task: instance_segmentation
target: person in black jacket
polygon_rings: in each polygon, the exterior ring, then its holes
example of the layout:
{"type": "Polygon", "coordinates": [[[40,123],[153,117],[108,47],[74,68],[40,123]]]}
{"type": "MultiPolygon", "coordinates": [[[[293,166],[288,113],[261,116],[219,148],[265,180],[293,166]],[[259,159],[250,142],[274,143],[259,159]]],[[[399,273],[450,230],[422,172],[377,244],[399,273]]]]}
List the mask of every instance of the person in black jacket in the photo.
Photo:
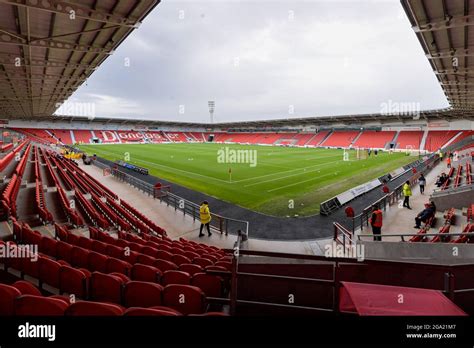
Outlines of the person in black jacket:
{"type": "Polygon", "coordinates": [[[436,206],[435,206],[434,202],[430,202],[425,209],[418,214],[415,218],[415,224],[414,228],[421,228],[421,222],[426,223],[429,219],[435,215],[436,211],[436,206]]]}

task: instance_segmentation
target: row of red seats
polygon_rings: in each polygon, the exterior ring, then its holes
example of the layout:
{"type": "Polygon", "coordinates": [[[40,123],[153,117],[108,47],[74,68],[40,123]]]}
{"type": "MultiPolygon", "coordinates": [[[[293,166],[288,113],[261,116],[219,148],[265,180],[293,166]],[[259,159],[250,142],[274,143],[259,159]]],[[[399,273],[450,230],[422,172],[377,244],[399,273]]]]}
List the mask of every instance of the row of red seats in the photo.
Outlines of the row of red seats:
{"type": "Polygon", "coordinates": [[[106,202],[107,206],[130,225],[133,229],[139,233],[147,234],[150,233],[150,228],[146,225],[140,220],[135,217],[126,210],[121,206],[114,200],[108,197],[107,196],[106,202]]]}
{"type": "Polygon", "coordinates": [[[131,228],[130,224],[125,221],[121,218],[108,206],[104,203],[100,197],[93,193],[91,193],[91,195],[92,201],[95,206],[112,224],[119,228],[119,230],[125,231],[129,231],[131,228]]]}
{"type": "Polygon", "coordinates": [[[82,210],[86,216],[89,220],[89,222],[100,227],[107,230],[110,226],[109,222],[100,214],[97,211],[89,201],[77,190],[75,192],[75,199],[78,204],[78,206],[82,208],[82,210]]]}
{"type": "Polygon", "coordinates": [[[21,143],[14,149],[2,158],[0,160],[0,171],[2,171],[11,163],[12,159],[16,157],[16,155],[27,143],[27,141],[24,141],[21,143]]]}
{"type": "Polygon", "coordinates": [[[121,206],[127,210],[136,218],[140,221],[144,222],[144,224],[148,226],[152,231],[159,235],[166,235],[166,231],[162,228],[158,226],[152,221],[148,218],[142,214],[140,212],[125,201],[124,200],[120,200],[120,202],[121,206]]]}
{"type": "Polygon", "coordinates": [[[5,152],[13,148],[13,143],[10,143],[6,144],[2,144],[2,146],[0,148],[0,152],[5,152]]]}
{"type": "MultiPolygon", "coordinates": [[[[33,285],[25,281],[18,281],[11,285],[0,284],[0,315],[3,316],[69,316],[100,316],[104,317],[113,316],[180,316],[183,314],[174,308],[160,305],[147,308],[139,307],[133,307],[125,308],[117,304],[94,301],[79,301],[71,303],[69,299],[63,296],[55,295],[46,297],[33,285]]],[[[219,312],[200,313],[200,309],[204,306],[196,292],[192,292],[190,288],[186,288],[187,294],[191,294],[190,298],[191,302],[189,306],[181,306],[176,302],[176,298],[184,295],[183,286],[170,286],[162,289],[160,298],[162,303],[171,303],[177,307],[187,309],[190,315],[215,316],[225,316],[226,314],[219,312]],[[198,312],[198,314],[193,314],[193,312],[198,312]]],[[[134,303],[136,292],[144,290],[138,282],[130,282],[126,284],[127,290],[127,302],[134,303]]],[[[144,289],[152,294],[154,289],[149,287],[144,289]]]]}
{"type": "Polygon", "coordinates": [[[84,221],[75,209],[71,208],[71,204],[66,194],[60,184],[57,176],[53,169],[49,158],[41,148],[42,155],[45,160],[47,168],[55,184],[58,193],[61,206],[71,223],[75,226],[80,226],[84,225],[84,221]]]}
{"type": "Polygon", "coordinates": [[[448,177],[441,187],[441,190],[444,190],[448,188],[451,182],[451,179],[454,173],[455,169],[454,167],[451,167],[448,173],[448,177]]]}
{"type": "MultiPolygon", "coordinates": [[[[222,250],[216,247],[185,240],[182,238],[178,241],[174,240],[162,239],[152,236],[147,240],[141,238],[128,233],[119,232],[118,235],[119,239],[126,241],[131,248],[140,248],[140,245],[143,249],[150,250],[151,256],[158,251],[161,251],[160,255],[166,259],[168,259],[173,255],[181,255],[187,257],[194,263],[196,263],[204,267],[215,264],[231,271],[232,267],[231,261],[231,257],[222,250]],[[201,260],[203,258],[206,260],[201,260]]],[[[91,238],[96,237],[110,240],[105,233],[100,231],[91,235],[91,238]]],[[[122,242],[123,246],[128,244],[122,242]]]]}
{"type": "MultiPolygon", "coordinates": [[[[138,262],[160,268],[166,266],[166,269],[176,269],[183,264],[192,264],[197,265],[203,268],[210,266],[214,267],[213,270],[219,271],[231,271],[232,265],[225,253],[220,253],[213,250],[215,253],[210,253],[208,249],[187,248],[181,247],[176,243],[179,241],[173,241],[174,244],[157,244],[150,241],[145,245],[129,241],[121,238],[115,239],[106,233],[90,227],[91,240],[100,241],[107,244],[106,253],[118,258],[125,260],[133,265],[138,259],[138,262]],[[128,251],[128,255],[124,255],[124,251],[128,251]]],[[[131,235],[130,233],[123,233],[118,234],[131,235]]],[[[74,235],[67,235],[76,239],[74,235]]],[[[83,241],[82,243],[91,243],[83,241]]],[[[64,235],[60,239],[64,238],[64,235]]]]}
{"type": "Polygon", "coordinates": [[[456,175],[454,182],[454,186],[455,188],[459,186],[461,181],[462,175],[462,170],[463,166],[459,164],[456,175]]]}
{"type": "MultiPolygon", "coordinates": [[[[474,243],[474,237],[467,236],[465,235],[460,235],[462,236],[458,236],[455,240],[454,238],[450,243],[474,243]]],[[[472,223],[468,223],[463,230],[462,233],[473,233],[474,231],[474,224],[472,223]]]]}
{"type": "Polygon", "coordinates": [[[39,180],[37,178],[36,182],[35,195],[35,202],[37,211],[39,215],[40,219],[43,223],[48,223],[53,221],[53,217],[51,213],[47,210],[45,206],[43,186],[39,180]]]}
{"type": "Polygon", "coordinates": [[[420,229],[416,235],[410,238],[409,242],[416,242],[425,241],[426,239],[427,238],[423,235],[425,234],[435,225],[436,221],[436,217],[435,216],[431,216],[426,222],[424,226],[420,229]]]}
{"type": "Polygon", "coordinates": [[[49,158],[53,164],[57,169],[57,171],[59,174],[65,185],[68,190],[74,190],[76,186],[72,179],[67,175],[65,170],[62,169],[58,162],[60,162],[53,156],[49,156],[49,158]]]}
{"type": "Polygon", "coordinates": [[[26,149],[23,155],[16,168],[15,167],[15,172],[18,176],[22,177],[24,173],[28,159],[31,148],[31,144],[29,144],[26,149]]]}
{"type": "Polygon", "coordinates": [[[465,173],[466,184],[469,183],[469,184],[472,183],[472,164],[470,162],[466,162],[465,165],[466,175],[465,173]]]}
{"type": "MultiPolygon", "coordinates": [[[[197,265],[180,263],[179,266],[169,261],[159,260],[136,251],[130,252],[115,245],[93,240],[67,232],[63,227],[56,225],[60,241],[42,235],[38,232],[31,230],[28,225],[15,222],[14,230],[15,239],[29,245],[38,245],[40,252],[50,257],[57,259],[57,268],[49,260],[43,261],[50,265],[50,269],[58,269],[59,265],[72,265],[88,272],[115,273],[137,280],[156,282],[164,285],[175,284],[183,284],[197,286],[207,291],[208,296],[219,297],[223,294],[223,283],[221,278],[217,276],[206,274],[205,269],[197,265]]],[[[87,289],[81,280],[74,283],[82,285],[72,293],[82,298],[86,297],[87,289]]],[[[60,280],[49,278],[47,284],[70,293],[65,287],[60,285],[60,280]]],[[[20,270],[19,268],[32,269],[28,262],[23,261],[22,266],[13,268],[20,270]]],[[[215,271],[227,272],[225,268],[217,266],[211,269],[215,271]]],[[[43,278],[36,272],[30,276],[39,275],[40,282],[43,278]]],[[[11,263],[16,266],[17,261],[11,263]]],[[[70,271],[72,273],[79,275],[79,273],[70,271]]]]}

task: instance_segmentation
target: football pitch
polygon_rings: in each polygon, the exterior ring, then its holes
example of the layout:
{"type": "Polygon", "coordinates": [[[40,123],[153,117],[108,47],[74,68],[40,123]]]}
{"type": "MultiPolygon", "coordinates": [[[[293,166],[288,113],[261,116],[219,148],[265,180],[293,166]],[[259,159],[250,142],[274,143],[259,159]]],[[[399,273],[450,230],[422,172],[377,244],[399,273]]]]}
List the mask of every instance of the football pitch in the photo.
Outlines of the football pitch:
{"type": "Polygon", "coordinates": [[[150,174],[183,186],[264,214],[279,216],[306,216],[318,213],[320,203],[344,191],[378,177],[415,160],[415,158],[402,153],[379,153],[377,157],[372,154],[368,159],[357,159],[355,150],[349,151],[349,161],[343,161],[343,150],[338,149],[301,148],[203,143],[175,143],[171,144],[132,144],[82,145],[78,147],[90,155],[94,154],[112,161],[121,160],[149,169],[150,174]]]}

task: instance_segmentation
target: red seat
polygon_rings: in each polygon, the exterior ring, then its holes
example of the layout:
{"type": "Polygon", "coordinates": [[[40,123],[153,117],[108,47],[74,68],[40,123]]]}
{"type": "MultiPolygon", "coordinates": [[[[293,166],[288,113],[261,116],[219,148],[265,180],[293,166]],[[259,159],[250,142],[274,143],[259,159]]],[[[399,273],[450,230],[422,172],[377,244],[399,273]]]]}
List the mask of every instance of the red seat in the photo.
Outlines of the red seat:
{"type": "Polygon", "coordinates": [[[221,277],[204,273],[198,273],[193,276],[191,283],[192,285],[197,287],[201,289],[207,297],[222,297],[223,287],[224,283],[221,277]]]}
{"type": "Polygon", "coordinates": [[[226,270],[230,271],[231,273],[232,269],[232,263],[230,262],[223,261],[219,261],[215,263],[216,266],[220,266],[226,268],[226,270]]]}
{"type": "Polygon", "coordinates": [[[152,257],[155,258],[157,258],[157,254],[158,250],[150,246],[144,246],[141,251],[141,253],[152,257]]]}
{"type": "Polygon", "coordinates": [[[60,284],[59,281],[59,271],[62,265],[58,262],[47,258],[40,258],[39,263],[39,278],[41,282],[47,284],[51,286],[59,289],[60,284]]]}
{"type": "Polygon", "coordinates": [[[130,242],[129,245],[130,249],[136,252],[141,253],[142,251],[143,245],[133,242],[130,242]]]}
{"type": "Polygon", "coordinates": [[[71,264],[77,267],[87,268],[89,264],[89,257],[90,251],[77,246],[78,247],[73,247],[72,251],[71,260],[71,264]]]}
{"type": "Polygon", "coordinates": [[[22,295],[27,295],[42,296],[42,295],[39,289],[37,288],[32,284],[26,281],[18,281],[11,285],[19,290],[22,295]]]}
{"type": "Polygon", "coordinates": [[[152,282],[159,282],[161,278],[162,274],[162,272],[157,268],[153,266],[137,263],[132,266],[131,274],[131,278],[134,280],[152,282]]]}
{"type": "Polygon", "coordinates": [[[106,303],[85,301],[78,301],[78,302],[71,304],[66,311],[65,315],[70,316],[121,316],[123,313],[123,309],[118,305],[106,303]]]}
{"type": "Polygon", "coordinates": [[[201,273],[203,272],[203,268],[201,266],[194,264],[182,264],[179,266],[179,270],[187,273],[192,276],[197,273],[201,273]]]}
{"type": "Polygon", "coordinates": [[[130,249],[130,242],[126,241],[128,240],[121,239],[117,239],[116,241],[115,239],[114,245],[123,249],[129,247],[130,249]]]}
{"type": "Polygon", "coordinates": [[[57,246],[57,258],[65,261],[69,263],[71,262],[71,257],[73,246],[67,243],[62,241],[58,241],[57,246]]]}
{"type": "Polygon", "coordinates": [[[26,225],[27,227],[24,225],[22,229],[22,238],[23,244],[36,245],[40,246],[42,236],[40,232],[32,230],[26,225]]]}
{"type": "Polygon", "coordinates": [[[21,295],[15,299],[15,315],[20,316],[63,316],[65,312],[68,307],[68,304],[61,300],[55,298],[51,298],[39,296],[27,295],[21,295]]]}
{"type": "Polygon", "coordinates": [[[173,270],[168,270],[163,273],[162,279],[162,283],[163,285],[174,284],[181,284],[190,285],[191,283],[191,278],[189,274],[185,272],[181,271],[173,270]]]}
{"type": "Polygon", "coordinates": [[[197,253],[193,251],[185,251],[184,254],[184,256],[190,259],[191,261],[195,259],[200,257],[201,256],[197,253]]]}
{"type": "Polygon", "coordinates": [[[21,259],[22,264],[21,269],[22,273],[30,276],[35,278],[39,278],[39,266],[40,262],[39,262],[41,258],[46,258],[39,255],[36,255],[36,257],[26,257],[21,259]]]}
{"type": "Polygon", "coordinates": [[[120,277],[112,275],[105,274],[98,272],[94,272],[91,277],[91,299],[97,301],[110,302],[120,304],[122,296],[122,288],[124,281],[120,277]]]}
{"type": "Polygon", "coordinates": [[[126,316],[180,316],[181,314],[174,310],[170,308],[169,310],[164,309],[150,308],[141,308],[131,307],[126,310],[123,315],[126,316]]]}
{"type": "Polygon", "coordinates": [[[165,260],[168,261],[173,261],[173,254],[170,253],[170,252],[163,250],[158,250],[156,257],[159,259],[165,260]]]}
{"type": "Polygon", "coordinates": [[[124,254],[121,259],[133,265],[134,264],[138,262],[138,256],[142,254],[140,254],[134,251],[130,251],[132,250],[129,251],[124,253],[124,254]]]}
{"type": "Polygon", "coordinates": [[[191,260],[183,255],[175,254],[174,256],[173,254],[172,260],[176,265],[180,266],[182,264],[187,264],[191,263],[191,260]]]}
{"type": "Polygon", "coordinates": [[[79,240],[80,238],[81,237],[70,232],[68,233],[67,242],[70,244],[76,246],[78,246],[79,240]]]}
{"type": "Polygon", "coordinates": [[[161,296],[163,289],[161,285],[154,283],[138,281],[130,281],[125,285],[123,298],[124,300],[124,305],[127,307],[148,307],[157,306],[161,305],[161,296]]]}
{"type": "Polygon", "coordinates": [[[157,259],[154,263],[154,266],[158,268],[162,273],[169,270],[178,270],[178,266],[175,264],[173,262],[161,259],[157,259]]]}
{"type": "Polygon", "coordinates": [[[93,251],[89,253],[89,260],[88,269],[93,272],[94,271],[105,273],[107,272],[107,264],[109,257],[106,255],[101,254],[93,251]]]}
{"type": "Polygon", "coordinates": [[[60,286],[59,288],[61,293],[65,293],[72,294],[80,298],[86,298],[88,289],[88,275],[82,271],[68,266],[62,266],[59,271],[60,277],[60,286]]]}
{"type": "Polygon", "coordinates": [[[80,236],[78,240],[78,241],[77,245],[82,248],[89,250],[92,250],[93,239],[92,241],[90,238],[85,238],[87,237],[80,236]]]}
{"type": "Polygon", "coordinates": [[[193,263],[200,266],[204,268],[207,266],[209,266],[213,265],[213,262],[211,260],[207,259],[200,257],[202,258],[197,258],[193,260],[193,263]]]}
{"type": "Polygon", "coordinates": [[[156,260],[157,259],[148,255],[143,254],[139,254],[137,258],[137,262],[138,262],[142,264],[150,265],[151,266],[155,264],[156,260]]]}
{"type": "Polygon", "coordinates": [[[0,284],[0,316],[11,316],[15,314],[14,307],[14,301],[17,297],[21,296],[21,292],[15,287],[3,284],[0,284]]]}
{"type": "Polygon", "coordinates": [[[41,244],[39,247],[39,251],[49,256],[56,258],[57,256],[57,240],[47,237],[43,237],[41,240],[41,244]]]}
{"type": "Polygon", "coordinates": [[[173,308],[186,315],[191,314],[200,314],[205,312],[206,308],[206,303],[205,296],[201,289],[194,286],[178,284],[174,284],[165,286],[163,293],[163,305],[173,308]]]}
{"type": "Polygon", "coordinates": [[[107,255],[107,244],[98,240],[93,240],[92,243],[92,250],[98,253],[105,255],[107,255]]]}
{"type": "Polygon", "coordinates": [[[124,254],[124,249],[116,246],[114,245],[107,245],[107,247],[106,254],[110,256],[111,257],[118,259],[121,259],[124,254]]]}
{"type": "Polygon", "coordinates": [[[207,313],[199,314],[192,314],[189,316],[194,316],[211,317],[215,317],[213,316],[219,317],[226,316],[224,317],[230,316],[229,314],[222,312],[205,312],[207,313]]]}
{"type": "Polygon", "coordinates": [[[130,273],[132,265],[125,261],[124,261],[112,257],[108,259],[107,266],[107,272],[109,273],[118,272],[116,273],[121,273],[128,276],[130,275],[130,273]]]}

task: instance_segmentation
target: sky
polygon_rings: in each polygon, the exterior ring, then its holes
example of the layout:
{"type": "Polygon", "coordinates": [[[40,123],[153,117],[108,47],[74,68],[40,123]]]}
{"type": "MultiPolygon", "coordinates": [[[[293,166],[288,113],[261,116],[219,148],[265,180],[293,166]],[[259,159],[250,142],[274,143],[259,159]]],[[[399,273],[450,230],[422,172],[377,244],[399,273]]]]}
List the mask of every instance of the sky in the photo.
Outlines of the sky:
{"type": "Polygon", "coordinates": [[[171,0],[164,0],[77,91],[67,102],[92,105],[93,116],[191,122],[209,122],[208,100],[215,101],[214,122],[228,122],[263,119],[292,118],[371,113],[379,113],[386,105],[408,104],[422,110],[448,107],[448,103],[424,53],[398,0],[171,0]]]}

